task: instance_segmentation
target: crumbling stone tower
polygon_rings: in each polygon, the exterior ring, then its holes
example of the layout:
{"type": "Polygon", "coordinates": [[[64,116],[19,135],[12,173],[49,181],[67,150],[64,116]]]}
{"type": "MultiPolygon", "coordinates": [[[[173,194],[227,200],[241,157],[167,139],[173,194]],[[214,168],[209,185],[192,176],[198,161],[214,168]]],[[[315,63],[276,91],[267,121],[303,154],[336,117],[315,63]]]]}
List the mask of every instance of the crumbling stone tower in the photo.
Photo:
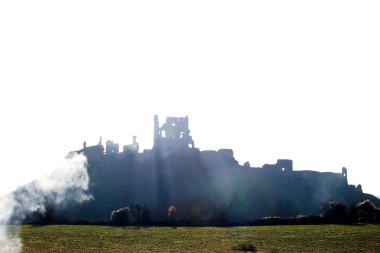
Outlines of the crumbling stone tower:
{"type": "Polygon", "coordinates": [[[160,128],[157,114],[154,117],[154,149],[164,149],[168,150],[182,148],[194,148],[194,141],[190,135],[189,124],[188,116],[184,117],[167,117],[165,122],[160,128]]]}

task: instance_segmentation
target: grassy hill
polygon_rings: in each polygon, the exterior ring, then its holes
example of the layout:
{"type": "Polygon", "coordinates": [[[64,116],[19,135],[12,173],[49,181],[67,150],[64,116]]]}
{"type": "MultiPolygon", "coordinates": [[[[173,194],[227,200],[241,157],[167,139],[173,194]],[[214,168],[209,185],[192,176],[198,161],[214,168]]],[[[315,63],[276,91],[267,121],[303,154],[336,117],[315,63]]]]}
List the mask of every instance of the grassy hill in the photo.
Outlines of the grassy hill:
{"type": "Polygon", "coordinates": [[[23,226],[20,233],[24,246],[22,252],[157,252],[243,252],[252,251],[256,248],[258,252],[379,252],[380,246],[380,225],[354,225],[350,226],[338,225],[322,225],[320,226],[278,226],[222,228],[218,227],[181,227],[177,228],[155,227],[142,228],[128,227],[90,226],[23,226]]]}

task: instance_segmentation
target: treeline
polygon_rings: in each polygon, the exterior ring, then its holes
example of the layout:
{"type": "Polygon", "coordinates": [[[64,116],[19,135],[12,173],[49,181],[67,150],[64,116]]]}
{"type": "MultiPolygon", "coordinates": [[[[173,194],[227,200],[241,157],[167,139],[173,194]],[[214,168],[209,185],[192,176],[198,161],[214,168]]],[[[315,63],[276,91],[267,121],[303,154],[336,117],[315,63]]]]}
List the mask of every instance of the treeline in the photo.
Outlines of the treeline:
{"type": "Polygon", "coordinates": [[[318,216],[312,215],[304,216],[306,215],[300,215],[296,217],[283,218],[281,217],[267,217],[253,221],[250,225],[304,225],[327,224],[343,224],[363,222],[366,223],[380,223],[380,209],[375,207],[374,203],[369,200],[364,201],[350,207],[344,205],[336,202],[331,202],[324,204],[321,208],[322,213],[318,216]]]}
{"type": "Polygon", "coordinates": [[[179,214],[175,205],[169,206],[167,210],[150,208],[139,205],[135,205],[118,209],[111,212],[109,220],[104,220],[92,222],[81,220],[69,220],[55,213],[53,207],[45,207],[43,214],[38,210],[27,215],[22,224],[37,224],[41,225],[56,224],[100,225],[125,226],[234,226],[257,225],[291,225],[326,224],[344,224],[361,222],[370,223],[380,223],[380,209],[376,208],[373,202],[366,200],[350,207],[334,202],[327,203],[321,207],[321,214],[317,216],[315,215],[299,215],[295,217],[267,217],[246,222],[233,221],[233,210],[228,206],[217,207],[213,213],[203,214],[200,209],[195,207],[184,214],[179,214]]]}

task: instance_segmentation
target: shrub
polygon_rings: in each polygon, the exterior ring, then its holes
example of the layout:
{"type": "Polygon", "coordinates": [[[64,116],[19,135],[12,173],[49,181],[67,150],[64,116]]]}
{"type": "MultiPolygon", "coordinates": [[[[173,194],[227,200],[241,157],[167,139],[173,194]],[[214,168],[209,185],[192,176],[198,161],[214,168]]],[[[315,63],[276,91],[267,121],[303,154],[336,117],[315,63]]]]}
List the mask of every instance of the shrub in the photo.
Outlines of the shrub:
{"type": "Polygon", "coordinates": [[[257,252],[257,249],[253,244],[249,243],[243,243],[232,247],[231,249],[236,251],[251,252],[257,252]]]}

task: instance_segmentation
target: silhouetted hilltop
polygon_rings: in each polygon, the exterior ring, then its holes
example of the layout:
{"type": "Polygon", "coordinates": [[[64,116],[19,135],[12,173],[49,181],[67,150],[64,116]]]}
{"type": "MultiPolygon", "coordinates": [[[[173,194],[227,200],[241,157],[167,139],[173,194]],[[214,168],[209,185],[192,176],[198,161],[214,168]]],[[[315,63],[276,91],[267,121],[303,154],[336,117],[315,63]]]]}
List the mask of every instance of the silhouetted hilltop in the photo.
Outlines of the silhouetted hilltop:
{"type": "Polygon", "coordinates": [[[184,217],[194,212],[204,215],[216,213],[221,209],[226,209],[231,219],[238,221],[245,221],[267,216],[280,216],[287,217],[302,214],[319,214],[324,203],[335,201],[350,206],[369,198],[379,205],[379,200],[373,196],[362,192],[360,185],[356,187],[347,183],[347,169],[343,168],[341,173],[306,171],[293,171],[292,160],[279,159],[276,164],[266,164],[259,168],[252,168],[247,162],[242,166],[237,162],[231,149],[221,149],[217,151],[201,151],[194,147],[194,142],[190,134],[188,117],[178,118],[168,117],[163,125],[159,126],[158,116],[154,116],[154,145],[152,149],[139,152],[139,146],[134,136],[132,145],[123,146],[123,151],[119,152],[119,145],[107,140],[105,149],[100,141],[98,145],[84,148],[76,152],[84,154],[88,159],[88,169],[91,180],[90,191],[94,195],[94,200],[84,204],[72,212],[72,218],[91,220],[107,219],[112,211],[124,206],[131,206],[138,205],[147,207],[156,213],[164,212],[171,204],[176,206],[178,215],[184,217]]]}
{"type": "Polygon", "coordinates": [[[220,149],[216,151],[201,151],[194,146],[194,142],[190,134],[188,117],[179,118],[168,117],[163,125],[159,125],[158,117],[154,116],[154,148],[140,152],[136,137],[133,137],[133,143],[124,147],[120,153],[118,143],[107,141],[104,148],[101,137],[98,145],[88,147],[84,141],[83,149],[73,152],[84,154],[88,160],[88,172],[91,180],[89,191],[95,199],[79,206],[67,208],[60,214],[71,220],[80,220],[92,221],[109,219],[111,212],[125,206],[135,206],[148,208],[150,219],[160,220],[167,216],[168,206],[176,206],[176,217],[209,217],[222,213],[230,220],[237,222],[251,221],[258,218],[270,216],[290,217],[299,215],[320,214],[322,206],[332,200],[350,207],[367,198],[379,206],[379,200],[371,195],[363,193],[360,185],[356,187],[347,183],[347,169],[342,167],[342,173],[307,171],[294,171],[292,160],[279,159],[276,164],[266,164],[259,168],[251,167],[248,162],[240,166],[231,149],[220,149]]]}

